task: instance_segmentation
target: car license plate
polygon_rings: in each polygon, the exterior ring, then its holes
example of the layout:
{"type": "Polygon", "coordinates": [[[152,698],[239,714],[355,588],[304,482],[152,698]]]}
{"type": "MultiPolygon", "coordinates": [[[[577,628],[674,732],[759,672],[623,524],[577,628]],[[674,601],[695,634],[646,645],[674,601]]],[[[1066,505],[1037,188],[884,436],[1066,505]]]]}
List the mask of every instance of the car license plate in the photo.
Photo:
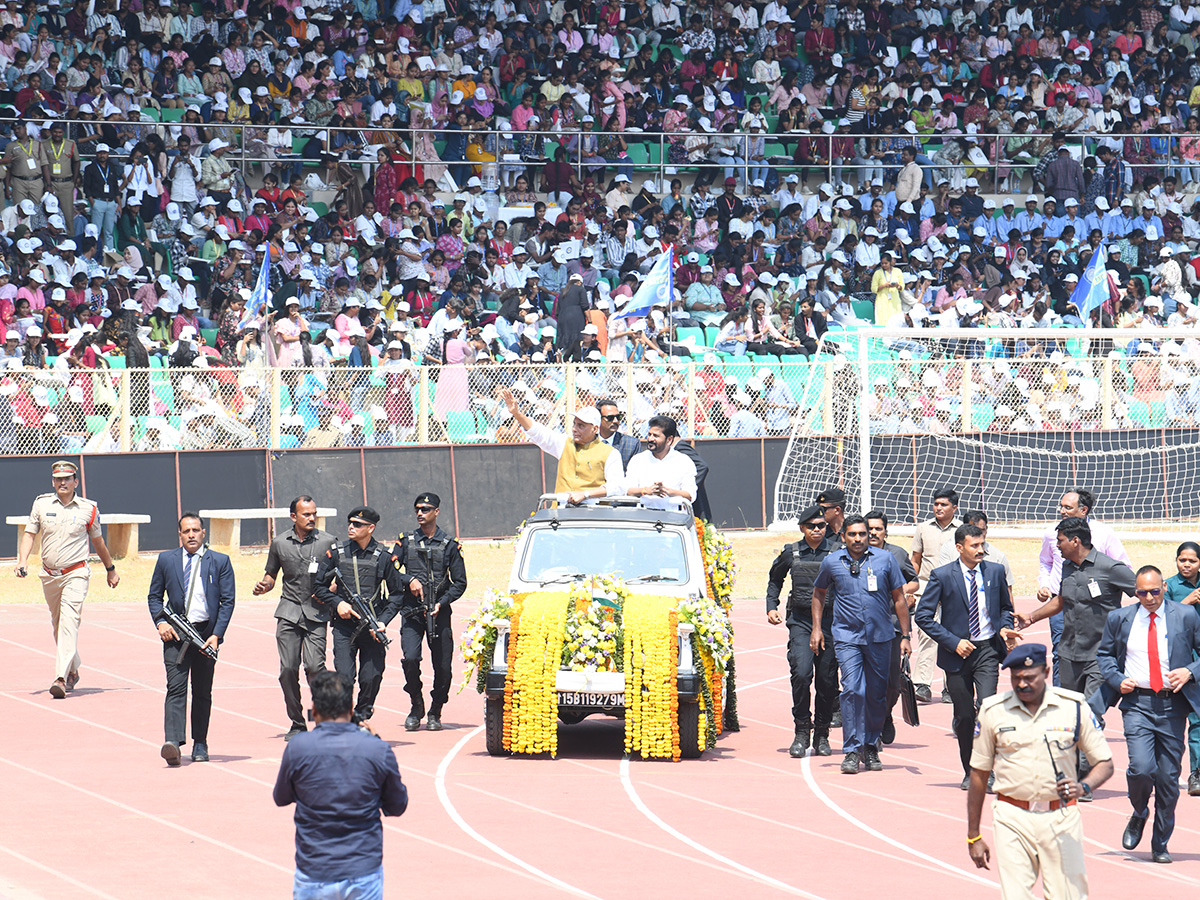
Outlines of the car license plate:
{"type": "Polygon", "coordinates": [[[558,706],[577,707],[596,707],[605,708],[624,707],[624,693],[558,691],[558,706]]]}

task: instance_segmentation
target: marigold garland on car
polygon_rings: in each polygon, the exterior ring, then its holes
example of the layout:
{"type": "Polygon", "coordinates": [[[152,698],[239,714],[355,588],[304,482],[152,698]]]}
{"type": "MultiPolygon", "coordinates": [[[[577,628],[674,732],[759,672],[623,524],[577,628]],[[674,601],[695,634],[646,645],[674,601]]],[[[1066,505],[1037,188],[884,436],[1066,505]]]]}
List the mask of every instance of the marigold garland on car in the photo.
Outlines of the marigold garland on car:
{"type": "Polygon", "coordinates": [[[569,600],[565,592],[532,593],[518,602],[510,644],[510,661],[506,681],[505,732],[507,739],[506,748],[516,753],[557,755],[557,706],[556,675],[560,664],[569,600]]]}
{"type": "Polygon", "coordinates": [[[638,753],[644,757],[679,759],[678,703],[676,679],[678,662],[677,619],[675,608],[679,598],[634,594],[623,608],[625,696],[625,748],[628,753],[638,753]]]}

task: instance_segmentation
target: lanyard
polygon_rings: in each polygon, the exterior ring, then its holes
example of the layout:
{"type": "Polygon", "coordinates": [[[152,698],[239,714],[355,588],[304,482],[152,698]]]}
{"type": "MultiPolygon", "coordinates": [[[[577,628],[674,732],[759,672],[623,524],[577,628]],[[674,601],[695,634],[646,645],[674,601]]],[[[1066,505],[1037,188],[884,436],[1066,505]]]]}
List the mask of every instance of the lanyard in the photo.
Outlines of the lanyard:
{"type": "Polygon", "coordinates": [[[62,154],[65,149],[65,139],[56,151],[54,150],[54,146],[52,142],[50,142],[51,150],[56,160],[60,160],[62,154]]]}

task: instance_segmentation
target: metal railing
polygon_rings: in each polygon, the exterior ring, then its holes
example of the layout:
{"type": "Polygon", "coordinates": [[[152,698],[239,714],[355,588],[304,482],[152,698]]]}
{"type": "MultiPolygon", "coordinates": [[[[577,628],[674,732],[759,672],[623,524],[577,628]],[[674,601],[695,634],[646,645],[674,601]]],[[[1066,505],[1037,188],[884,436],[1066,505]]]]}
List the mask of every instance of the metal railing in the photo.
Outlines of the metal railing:
{"type": "MultiPolygon", "coordinates": [[[[701,132],[590,131],[585,129],[520,131],[494,127],[469,129],[468,133],[482,136],[491,147],[499,147],[507,135],[528,138],[536,145],[551,142],[568,147],[568,159],[581,181],[586,169],[614,169],[627,172],[655,172],[660,183],[673,174],[733,169],[748,185],[750,169],[786,168],[822,173],[823,180],[838,181],[843,171],[892,174],[900,168],[900,150],[905,145],[917,146],[923,167],[943,172],[953,181],[959,182],[972,173],[990,173],[992,192],[999,192],[1005,169],[1018,173],[1033,172],[1040,158],[1051,150],[1051,133],[979,133],[971,136],[986,155],[987,163],[971,161],[965,152],[961,159],[939,158],[937,149],[964,135],[828,135],[794,131],[780,134],[758,134],[737,130],[721,137],[734,137],[740,144],[741,154],[728,163],[710,158],[670,162],[669,147],[701,132]],[[894,141],[893,159],[868,161],[856,156],[810,163],[798,161],[789,145],[831,141],[841,138],[894,141]],[[619,134],[628,144],[646,150],[647,159],[629,157],[590,161],[584,154],[584,144],[604,134],[619,134]],[[1026,138],[1040,145],[1029,160],[1004,158],[1003,144],[1014,137],[1026,138]],[[752,143],[761,139],[769,149],[782,143],[785,156],[775,154],[758,163],[748,160],[752,143]]],[[[383,129],[375,127],[303,125],[289,128],[297,138],[309,138],[325,131],[321,153],[335,153],[353,167],[372,167],[378,163],[372,153],[388,144],[373,142],[370,138],[381,135],[405,141],[411,149],[418,134],[429,134],[441,142],[449,132],[437,127],[383,129]],[[361,135],[362,147],[351,156],[344,146],[335,148],[334,135],[341,133],[361,135]]],[[[180,121],[161,122],[147,117],[140,121],[119,123],[138,139],[153,129],[163,135],[169,127],[182,126],[233,131],[238,134],[238,161],[244,179],[251,165],[319,164],[319,158],[290,154],[273,158],[249,154],[246,132],[262,132],[280,126],[243,123],[187,123],[180,121]]],[[[1178,151],[1184,138],[1196,138],[1200,154],[1200,135],[1171,134],[1165,156],[1144,162],[1125,162],[1136,182],[1138,172],[1160,171],[1178,175],[1182,184],[1200,180],[1200,156],[1185,160],[1178,151]]],[[[1123,141],[1126,135],[1070,133],[1066,144],[1078,160],[1109,140],[1123,141]]],[[[497,166],[536,170],[551,161],[546,154],[526,153],[520,161],[507,161],[495,152],[497,166]]],[[[479,161],[438,159],[400,160],[413,163],[478,168],[479,161]]],[[[94,120],[56,119],[69,125],[96,125],[94,120]]],[[[1144,137],[1148,143],[1159,136],[1151,134],[1144,137]]],[[[84,160],[95,154],[82,152],[84,160]]],[[[0,124],[11,124],[11,120],[0,119],[0,124]]]]}

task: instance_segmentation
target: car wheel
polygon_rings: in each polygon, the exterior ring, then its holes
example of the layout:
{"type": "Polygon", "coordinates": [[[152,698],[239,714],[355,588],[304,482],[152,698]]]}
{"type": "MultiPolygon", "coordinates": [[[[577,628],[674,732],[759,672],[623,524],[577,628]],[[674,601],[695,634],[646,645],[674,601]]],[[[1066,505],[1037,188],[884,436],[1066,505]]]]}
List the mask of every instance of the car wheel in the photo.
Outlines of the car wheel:
{"type": "Polygon", "coordinates": [[[485,697],[485,733],[486,747],[490,756],[506,756],[511,754],[503,745],[504,713],[504,698],[485,697]]]}
{"type": "Polygon", "coordinates": [[[700,706],[699,701],[680,701],[678,711],[678,720],[681,757],[687,759],[699,758],[702,752],[699,745],[700,737],[700,706]]]}

